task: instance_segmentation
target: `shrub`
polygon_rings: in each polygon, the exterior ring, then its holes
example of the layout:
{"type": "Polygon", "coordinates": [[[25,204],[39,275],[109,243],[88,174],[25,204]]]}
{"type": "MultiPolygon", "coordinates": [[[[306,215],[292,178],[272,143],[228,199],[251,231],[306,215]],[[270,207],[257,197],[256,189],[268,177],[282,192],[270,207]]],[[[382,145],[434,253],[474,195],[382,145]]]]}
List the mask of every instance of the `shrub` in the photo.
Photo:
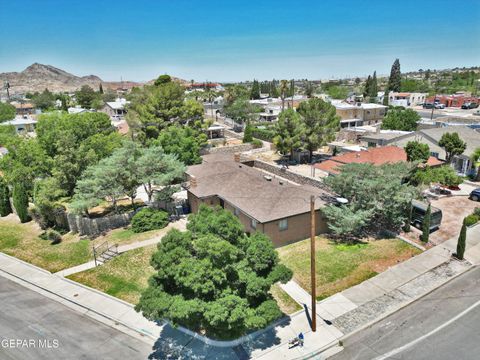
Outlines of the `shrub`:
{"type": "Polygon", "coordinates": [[[244,132],[243,143],[249,143],[253,141],[253,137],[252,132],[253,132],[253,128],[247,121],[244,132]]]}
{"type": "Polygon", "coordinates": [[[466,246],[466,239],[467,231],[466,217],[463,222],[461,230],[458,239],[457,244],[456,255],[458,259],[463,260],[466,246]]]}
{"type": "Polygon", "coordinates": [[[478,216],[480,219],[480,207],[475,207],[474,212],[473,210],[473,214],[478,216]]]}
{"type": "Polygon", "coordinates": [[[156,210],[151,208],[144,208],[139,211],[133,216],[131,224],[132,230],[136,233],[144,232],[146,231],[164,228],[168,223],[168,213],[164,211],[160,210],[156,210]]]}
{"type": "Polygon", "coordinates": [[[252,144],[254,148],[259,148],[263,147],[263,145],[262,141],[257,139],[253,139],[251,143],[252,144]]]}
{"type": "Polygon", "coordinates": [[[479,221],[480,217],[479,216],[475,214],[472,214],[465,217],[465,222],[466,226],[471,226],[475,224],[479,221]]]}
{"type": "Polygon", "coordinates": [[[269,128],[259,128],[257,127],[253,129],[252,133],[253,137],[266,141],[273,142],[273,138],[275,137],[275,132],[273,129],[269,128]]]}
{"type": "Polygon", "coordinates": [[[12,211],[9,198],[10,192],[7,184],[3,178],[4,177],[0,177],[0,216],[5,216],[9,215],[12,211]]]}
{"type": "Polygon", "coordinates": [[[28,213],[28,204],[29,206],[28,196],[25,187],[22,183],[16,183],[13,188],[13,205],[20,220],[22,224],[23,223],[30,221],[30,217],[28,213]]]}
{"type": "Polygon", "coordinates": [[[62,241],[62,237],[60,233],[52,229],[49,229],[40,236],[42,239],[51,241],[52,244],[58,244],[62,241]]]}

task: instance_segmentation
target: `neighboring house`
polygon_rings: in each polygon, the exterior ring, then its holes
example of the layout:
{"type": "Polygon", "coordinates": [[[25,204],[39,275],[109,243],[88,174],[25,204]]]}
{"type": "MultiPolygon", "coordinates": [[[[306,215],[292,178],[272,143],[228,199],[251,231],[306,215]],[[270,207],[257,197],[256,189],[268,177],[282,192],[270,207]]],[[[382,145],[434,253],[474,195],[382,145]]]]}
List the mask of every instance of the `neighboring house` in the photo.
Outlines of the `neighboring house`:
{"type": "Polygon", "coordinates": [[[1,122],[0,125],[10,125],[14,126],[17,133],[19,134],[30,133],[34,133],[35,131],[35,126],[37,122],[37,121],[30,117],[26,115],[22,116],[18,116],[14,119],[9,121],[1,122]]]}
{"type": "Polygon", "coordinates": [[[350,104],[340,101],[332,101],[332,105],[334,105],[336,109],[336,114],[341,118],[340,122],[341,128],[359,127],[366,125],[374,125],[383,121],[387,107],[383,105],[371,103],[364,103],[350,104]]]}
{"type": "Polygon", "coordinates": [[[369,148],[380,146],[392,145],[396,145],[396,141],[409,136],[414,133],[409,131],[391,130],[380,130],[376,132],[364,135],[360,137],[360,141],[366,143],[369,148]]]}
{"type": "Polygon", "coordinates": [[[110,117],[112,121],[120,121],[124,120],[125,115],[127,111],[126,109],[126,105],[130,104],[130,102],[123,98],[117,98],[115,101],[111,102],[106,102],[105,106],[99,111],[106,113],[110,117]]]}
{"type": "Polygon", "coordinates": [[[389,101],[389,105],[406,107],[414,105],[423,104],[426,99],[427,93],[420,93],[400,92],[389,92],[388,97],[389,101]]]}
{"type": "Polygon", "coordinates": [[[190,166],[186,171],[189,182],[187,190],[188,201],[192,212],[197,212],[201,204],[206,204],[212,206],[219,206],[230,211],[239,218],[248,234],[257,231],[267,234],[276,247],[308,238],[310,234],[310,195],[318,196],[315,203],[316,215],[316,235],[327,231],[326,221],[320,210],[333,196],[318,188],[294,184],[236,161],[232,155],[206,155],[202,164],[190,166]]]}
{"type": "Polygon", "coordinates": [[[20,102],[15,101],[10,103],[14,106],[16,110],[16,114],[21,116],[26,115],[31,115],[35,113],[35,109],[34,105],[30,103],[26,103],[20,102]]]}
{"type": "Polygon", "coordinates": [[[432,102],[437,101],[443,104],[447,107],[461,107],[464,103],[471,102],[476,102],[477,104],[480,102],[480,98],[476,96],[472,96],[468,94],[462,93],[451,95],[438,95],[427,98],[427,102],[432,102]]]}
{"type": "MultiPolygon", "coordinates": [[[[342,165],[353,163],[369,163],[377,166],[388,163],[407,162],[407,154],[403,148],[394,146],[386,146],[384,147],[375,148],[363,151],[345,153],[331,158],[323,162],[314,165],[315,169],[320,171],[327,175],[335,175],[340,173],[342,165]]],[[[444,163],[434,157],[430,157],[426,164],[433,166],[438,166],[444,163]]]]}
{"type": "Polygon", "coordinates": [[[269,105],[265,106],[264,111],[258,114],[259,116],[259,121],[273,122],[278,120],[278,117],[281,111],[281,106],[279,105],[269,105]]]}
{"type": "Polygon", "coordinates": [[[474,172],[474,165],[470,158],[476,148],[480,147],[480,132],[466,126],[450,126],[446,127],[423,129],[409,134],[394,136],[388,138],[384,136],[376,134],[364,136],[361,139],[368,142],[369,146],[376,146],[395,145],[404,148],[409,141],[417,141],[428,145],[430,149],[431,155],[442,161],[446,161],[446,153],[444,149],[438,145],[443,134],[457,132],[462,140],[466,142],[467,147],[463,154],[454,157],[451,164],[454,169],[461,175],[468,175],[474,172]]]}
{"type": "Polygon", "coordinates": [[[77,114],[82,113],[89,112],[89,110],[81,107],[79,106],[75,106],[77,107],[69,107],[67,110],[69,114],[77,114]]]}

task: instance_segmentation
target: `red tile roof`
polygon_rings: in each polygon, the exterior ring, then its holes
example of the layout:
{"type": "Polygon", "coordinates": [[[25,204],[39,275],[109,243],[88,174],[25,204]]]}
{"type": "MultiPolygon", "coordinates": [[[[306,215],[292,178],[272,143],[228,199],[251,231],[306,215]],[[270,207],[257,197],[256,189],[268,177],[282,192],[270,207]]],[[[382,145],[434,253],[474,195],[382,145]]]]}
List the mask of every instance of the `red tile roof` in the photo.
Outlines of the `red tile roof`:
{"type": "MultiPolygon", "coordinates": [[[[338,169],[342,164],[357,163],[370,163],[376,165],[381,165],[386,163],[407,162],[407,156],[404,148],[393,146],[386,146],[371,149],[369,150],[357,152],[351,152],[335,156],[328,160],[314,165],[316,168],[328,173],[336,174],[340,173],[338,169]]],[[[444,163],[434,157],[430,157],[427,162],[427,165],[432,166],[437,166],[444,163]]]]}

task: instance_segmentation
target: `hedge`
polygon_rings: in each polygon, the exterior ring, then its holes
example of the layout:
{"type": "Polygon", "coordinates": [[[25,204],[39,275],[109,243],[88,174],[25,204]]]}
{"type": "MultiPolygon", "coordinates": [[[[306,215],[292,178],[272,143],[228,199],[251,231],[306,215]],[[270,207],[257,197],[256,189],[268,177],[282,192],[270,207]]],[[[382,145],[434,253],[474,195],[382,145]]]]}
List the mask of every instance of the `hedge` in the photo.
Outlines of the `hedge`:
{"type": "Polygon", "coordinates": [[[143,208],[134,215],[132,219],[131,225],[133,232],[138,233],[163,228],[167,225],[169,221],[167,212],[161,210],[157,210],[150,208],[143,208]]]}

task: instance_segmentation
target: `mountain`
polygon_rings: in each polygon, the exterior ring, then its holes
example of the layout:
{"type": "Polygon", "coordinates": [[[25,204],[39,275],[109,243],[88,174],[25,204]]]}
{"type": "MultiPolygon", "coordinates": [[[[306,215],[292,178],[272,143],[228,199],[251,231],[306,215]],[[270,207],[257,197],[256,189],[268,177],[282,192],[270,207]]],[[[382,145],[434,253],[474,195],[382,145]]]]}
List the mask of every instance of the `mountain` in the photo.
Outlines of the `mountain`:
{"type": "Polygon", "coordinates": [[[140,85],[139,83],[129,82],[104,82],[98,76],[90,75],[81,77],[74,75],[50,65],[46,65],[34,63],[21,72],[12,72],[0,73],[0,82],[8,81],[10,85],[10,93],[14,94],[30,92],[42,91],[46,88],[53,92],[76,91],[84,85],[88,85],[97,91],[101,82],[104,89],[109,88],[113,89],[122,88],[129,88],[140,85]]]}

